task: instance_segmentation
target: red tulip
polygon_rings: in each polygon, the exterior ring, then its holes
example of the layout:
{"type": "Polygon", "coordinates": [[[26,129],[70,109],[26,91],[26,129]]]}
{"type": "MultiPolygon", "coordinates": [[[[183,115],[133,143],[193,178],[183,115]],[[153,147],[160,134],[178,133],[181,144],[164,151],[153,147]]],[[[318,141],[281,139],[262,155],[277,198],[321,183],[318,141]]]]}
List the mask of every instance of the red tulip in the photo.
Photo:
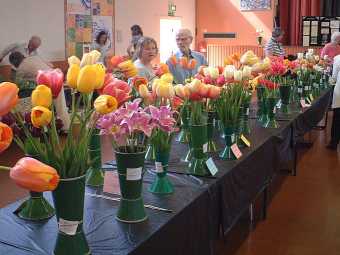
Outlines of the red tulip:
{"type": "Polygon", "coordinates": [[[9,82],[4,82],[0,83],[0,116],[6,115],[7,113],[11,111],[12,107],[13,109],[17,103],[18,99],[18,95],[19,89],[16,84],[9,82]]]}
{"type": "Polygon", "coordinates": [[[220,75],[217,79],[216,81],[217,85],[222,86],[224,85],[226,81],[224,75],[220,75]]]}
{"type": "Polygon", "coordinates": [[[111,62],[113,68],[119,67],[118,66],[119,64],[125,61],[125,58],[122,56],[114,56],[112,57],[110,62],[111,62]]]}
{"type": "Polygon", "coordinates": [[[42,84],[47,86],[50,87],[50,88],[52,92],[53,98],[57,98],[62,88],[64,79],[64,76],[61,70],[59,69],[55,69],[53,70],[39,70],[37,75],[36,80],[37,84],[42,84]]]}
{"type": "Polygon", "coordinates": [[[115,80],[117,79],[110,73],[106,73],[104,80],[104,82],[103,86],[99,89],[97,89],[97,91],[100,95],[103,94],[103,91],[105,87],[115,80]]]}
{"type": "Polygon", "coordinates": [[[13,134],[12,130],[8,125],[1,122],[0,123],[0,153],[1,153],[7,149],[9,147],[11,143],[13,138],[13,134]]]}
{"type": "Polygon", "coordinates": [[[147,86],[148,84],[148,82],[146,78],[141,76],[135,76],[134,78],[133,76],[131,83],[134,88],[138,91],[139,90],[139,86],[143,84],[147,86]]]}
{"type": "Polygon", "coordinates": [[[163,74],[171,72],[169,70],[169,69],[168,65],[163,63],[160,63],[160,64],[155,73],[156,76],[161,77],[163,74]]]}
{"type": "Polygon", "coordinates": [[[40,192],[49,191],[53,191],[57,186],[59,182],[60,177],[55,169],[33,158],[28,157],[24,157],[19,160],[16,164],[10,171],[10,176],[18,186],[20,186],[31,191],[40,192]]]}
{"type": "Polygon", "coordinates": [[[110,95],[116,98],[117,101],[119,106],[123,104],[125,102],[130,98],[131,89],[127,83],[118,79],[112,82],[103,89],[103,94],[110,95]]]}

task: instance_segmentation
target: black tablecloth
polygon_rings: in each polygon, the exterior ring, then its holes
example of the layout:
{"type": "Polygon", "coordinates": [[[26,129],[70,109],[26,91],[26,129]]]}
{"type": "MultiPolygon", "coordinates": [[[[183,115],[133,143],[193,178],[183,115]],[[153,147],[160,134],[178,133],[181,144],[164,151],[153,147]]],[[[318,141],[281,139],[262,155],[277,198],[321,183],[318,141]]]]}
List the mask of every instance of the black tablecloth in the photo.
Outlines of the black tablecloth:
{"type": "MultiPolygon", "coordinates": [[[[174,213],[168,213],[146,209],[149,218],[146,222],[138,224],[124,224],[116,221],[115,218],[118,202],[86,196],[85,203],[84,229],[93,254],[155,254],[159,251],[163,254],[213,254],[212,240],[218,238],[220,227],[226,232],[232,228],[234,224],[255,198],[269,183],[275,171],[291,160],[292,148],[294,144],[294,138],[303,134],[308,131],[320,121],[328,106],[331,92],[327,92],[317,99],[309,109],[301,113],[296,112],[279,122],[279,129],[266,129],[261,127],[254,118],[250,120],[251,134],[248,138],[251,142],[251,148],[242,148],[243,155],[238,161],[221,161],[216,154],[213,158],[219,170],[215,178],[199,178],[186,175],[186,165],[179,162],[179,158],[183,156],[187,149],[186,145],[174,144],[170,162],[170,171],[177,172],[168,174],[175,187],[174,195],[159,197],[148,192],[147,188],[154,176],[149,170],[145,176],[143,196],[146,203],[165,208],[172,209],[174,213]]],[[[44,223],[33,223],[19,219],[12,212],[19,206],[20,201],[0,209],[0,254],[36,254],[52,254],[57,231],[57,225],[55,217],[44,223]]],[[[224,143],[216,132],[216,141],[219,149],[223,149],[224,143]]],[[[101,194],[101,190],[87,188],[87,192],[101,194]]],[[[51,202],[51,196],[47,192],[46,196],[51,202]]],[[[152,168],[152,164],[147,164],[148,168],[152,168]]]]}

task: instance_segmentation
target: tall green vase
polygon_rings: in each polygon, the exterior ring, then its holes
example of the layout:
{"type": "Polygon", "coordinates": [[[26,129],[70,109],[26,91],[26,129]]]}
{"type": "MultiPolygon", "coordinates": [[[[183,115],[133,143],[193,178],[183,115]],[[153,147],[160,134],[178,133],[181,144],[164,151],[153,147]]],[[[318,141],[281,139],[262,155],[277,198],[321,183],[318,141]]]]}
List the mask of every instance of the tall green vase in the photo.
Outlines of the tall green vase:
{"type": "Polygon", "coordinates": [[[286,114],[290,114],[291,112],[289,108],[290,98],[291,90],[291,86],[285,86],[281,85],[279,88],[281,101],[281,111],[286,114]]]}
{"type": "Polygon", "coordinates": [[[278,128],[279,126],[275,118],[276,109],[277,99],[275,98],[267,98],[266,103],[266,108],[268,112],[268,119],[264,125],[262,125],[266,128],[278,128]]]}
{"type": "Polygon", "coordinates": [[[53,255],[63,255],[67,254],[78,255],[86,255],[91,254],[83,229],[84,196],[85,194],[85,175],[79,177],[67,179],[60,179],[58,186],[52,193],[59,229],[53,255]]]}
{"type": "Polygon", "coordinates": [[[170,153],[170,150],[164,152],[160,152],[156,150],[156,154],[155,167],[156,177],[155,179],[149,188],[149,191],[156,194],[165,195],[170,194],[174,192],[174,189],[172,184],[168,178],[167,173],[168,166],[170,153]]]}
{"type": "Polygon", "coordinates": [[[269,114],[268,103],[268,99],[264,97],[263,96],[261,104],[262,106],[261,116],[259,120],[262,126],[266,126],[265,125],[269,120],[269,114]]]}
{"type": "Polygon", "coordinates": [[[256,88],[257,94],[256,92],[257,96],[257,107],[258,105],[257,114],[257,120],[261,123],[262,123],[263,113],[263,107],[264,109],[263,102],[263,96],[265,89],[263,86],[257,86],[256,88]]]}
{"type": "Polygon", "coordinates": [[[189,164],[188,169],[188,173],[194,175],[202,176],[206,176],[209,175],[209,172],[206,165],[207,155],[206,153],[207,149],[207,124],[203,124],[201,125],[191,125],[190,128],[190,145],[192,153],[192,157],[189,164]]]}
{"type": "Polygon", "coordinates": [[[189,143],[189,134],[190,136],[189,128],[189,124],[190,112],[188,106],[183,106],[183,108],[181,112],[181,129],[176,141],[182,143],[189,143]]]}
{"type": "Polygon", "coordinates": [[[147,147],[145,158],[145,160],[150,161],[154,161],[156,158],[155,149],[154,147],[150,142],[147,147]]]}
{"type": "Polygon", "coordinates": [[[115,151],[118,172],[119,176],[119,180],[121,195],[121,199],[118,210],[116,218],[119,221],[126,223],[136,223],[144,221],[147,219],[147,214],[146,216],[142,194],[143,174],[144,170],[145,150],[141,152],[131,153],[126,153],[119,151],[115,151]]]}
{"type": "Polygon", "coordinates": [[[241,114],[242,121],[241,122],[241,133],[245,135],[249,135],[250,133],[249,116],[249,112],[250,104],[251,103],[247,102],[242,105],[241,114]]]}
{"type": "Polygon", "coordinates": [[[102,170],[101,153],[101,147],[99,131],[98,129],[95,129],[91,137],[89,147],[89,152],[91,163],[91,165],[87,172],[86,181],[86,185],[91,186],[102,186],[104,182],[104,175],[102,170]]]}
{"type": "Polygon", "coordinates": [[[221,159],[226,160],[235,160],[236,158],[236,157],[232,151],[232,149],[231,148],[233,144],[236,144],[236,139],[235,128],[233,127],[226,127],[224,128],[225,140],[225,147],[221,153],[219,155],[221,159]]]}
{"type": "Polygon", "coordinates": [[[207,152],[209,153],[213,153],[217,151],[217,147],[216,144],[213,139],[214,131],[214,121],[216,114],[216,112],[210,111],[207,114],[208,118],[207,129],[207,152]]]}

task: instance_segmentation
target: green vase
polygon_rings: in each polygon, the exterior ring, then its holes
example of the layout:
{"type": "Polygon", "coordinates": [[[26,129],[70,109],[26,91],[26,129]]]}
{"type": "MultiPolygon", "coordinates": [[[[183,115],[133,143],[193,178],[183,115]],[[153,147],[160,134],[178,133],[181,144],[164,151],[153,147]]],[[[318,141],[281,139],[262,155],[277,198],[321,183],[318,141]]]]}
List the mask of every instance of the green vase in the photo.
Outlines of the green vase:
{"type": "Polygon", "coordinates": [[[174,189],[172,184],[168,178],[167,176],[167,172],[170,153],[170,149],[169,151],[161,152],[156,152],[155,168],[156,176],[156,177],[154,181],[149,188],[149,192],[157,194],[164,195],[170,194],[174,192],[174,189]]]}
{"type": "Polygon", "coordinates": [[[189,164],[188,171],[189,174],[201,176],[205,176],[209,175],[209,172],[206,165],[207,155],[206,156],[207,146],[207,124],[204,124],[200,125],[191,125],[190,128],[190,145],[192,153],[192,157],[189,164]]]}
{"type": "Polygon", "coordinates": [[[104,182],[104,175],[102,170],[101,153],[101,147],[99,131],[98,129],[95,129],[91,137],[89,145],[89,153],[91,162],[90,167],[87,172],[86,181],[86,185],[95,187],[102,186],[104,182]]]}
{"type": "Polygon", "coordinates": [[[189,134],[190,136],[189,128],[189,124],[190,112],[188,106],[184,106],[181,112],[181,129],[176,141],[182,143],[189,143],[189,134]]]}
{"type": "Polygon", "coordinates": [[[262,126],[265,126],[266,122],[267,123],[269,119],[269,111],[268,107],[267,98],[264,98],[263,96],[261,104],[262,106],[262,112],[261,116],[259,120],[262,126]]]}
{"type": "Polygon", "coordinates": [[[192,150],[190,146],[189,147],[187,153],[182,157],[181,157],[180,161],[182,162],[189,163],[191,161],[192,157],[192,150]]]}
{"type": "Polygon", "coordinates": [[[282,86],[282,84],[279,88],[280,93],[281,105],[281,111],[286,114],[290,114],[289,104],[290,102],[290,98],[291,86],[282,86]]]}
{"type": "Polygon", "coordinates": [[[236,160],[236,157],[232,151],[231,147],[232,147],[233,144],[236,144],[236,141],[235,128],[231,127],[226,127],[225,129],[224,127],[225,141],[225,147],[221,153],[219,155],[220,158],[224,160],[236,160]]]}
{"type": "MultiPolygon", "coordinates": [[[[238,114],[238,118],[237,125],[234,129],[236,138],[236,144],[241,148],[245,146],[240,138],[242,133],[242,116],[243,106],[240,106],[239,112],[238,114]]],[[[225,140],[225,137],[224,138],[225,140]]]]}
{"type": "Polygon", "coordinates": [[[141,152],[131,153],[126,153],[119,151],[115,151],[118,172],[119,176],[119,180],[121,195],[121,199],[118,210],[116,218],[119,221],[126,223],[136,223],[144,221],[147,219],[147,214],[146,216],[142,194],[143,174],[144,170],[145,150],[141,152]]]}
{"type": "Polygon", "coordinates": [[[67,179],[60,179],[58,186],[52,193],[59,229],[53,255],[63,255],[67,254],[78,255],[84,255],[91,254],[83,229],[84,196],[85,194],[85,175],[79,177],[67,179]]]}
{"type": "Polygon", "coordinates": [[[18,217],[26,220],[35,221],[42,221],[50,218],[55,215],[55,211],[54,209],[44,197],[42,192],[36,192],[30,191],[30,197],[19,206],[14,212],[18,217]]]}
{"type": "Polygon", "coordinates": [[[207,132],[207,153],[213,153],[217,151],[217,147],[216,144],[213,139],[214,129],[214,121],[216,114],[216,112],[208,112],[207,115],[208,115],[207,132]]]}
{"type": "Polygon", "coordinates": [[[145,160],[150,161],[155,161],[156,157],[155,150],[153,145],[149,143],[147,147],[146,153],[145,156],[145,160]]]}
{"type": "Polygon", "coordinates": [[[266,108],[268,111],[268,119],[264,125],[262,125],[266,128],[278,128],[279,126],[275,118],[276,109],[277,99],[275,98],[267,98],[266,103],[266,108]]]}
{"type": "Polygon", "coordinates": [[[257,98],[257,105],[258,107],[257,112],[257,119],[260,123],[262,122],[263,114],[263,96],[265,89],[263,86],[257,86],[256,88],[257,94],[256,92],[257,98]]]}
{"type": "Polygon", "coordinates": [[[249,117],[249,109],[250,103],[246,103],[242,105],[241,112],[241,119],[242,117],[241,126],[241,133],[246,135],[250,134],[249,117]]]}

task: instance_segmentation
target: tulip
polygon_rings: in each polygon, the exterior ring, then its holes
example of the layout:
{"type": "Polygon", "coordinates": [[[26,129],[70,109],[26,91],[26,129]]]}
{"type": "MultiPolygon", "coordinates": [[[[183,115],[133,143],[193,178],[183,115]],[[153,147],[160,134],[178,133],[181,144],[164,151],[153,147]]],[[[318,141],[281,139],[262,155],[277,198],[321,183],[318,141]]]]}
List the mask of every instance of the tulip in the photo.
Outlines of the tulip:
{"type": "Polygon", "coordinates": [[[188,58],[186,57],[181,57],[179,61],[179,65],[180,64],[182,68],[187,69],[188,67],[188,58]]]}
{"type": "Polygon", "coordinates": [[[88,53],[83,54],[82,61],[81,59],[80,66],[81,68],[87,65],[92,65],[96,63],[99,59],[101,55],[100,51],[94,50],[88,53]]]}
{"type": "Polygon", "coordinates": [[[122,62],[118,65],[118,69],[119,67],[123,72],[128,71],[132,69],[133,69],[134,65],[132,61],[131,60],[127,60],[122,62]]]}
{"type": "Polygon", "coordinates": [[[80,65],[80,61],[78,57],[74,56],[72,56],[68,58],[68,62],[69,66],[73,65],[74,64],[79,66],[80,65]]]}
{"type": "Polygon", "coordinates": [[[177,57],[174,55],[173,55],[169,58],[169,62],[174,66],[178,65],[177,64],[177,57]]]}
{"type": "Polygon", "coordinates": [[[213,81],[210,75],[208,75],[203,78],[203,82],[206,84],[212,84],[213,82],[213,81]]]}
{"type": "Polygon", "coordinates": [[[156,76],[161,77],[163,74],[171,72],[169,70],[169,69],[168,65],[163,63],[160,63],[160,64],[155,73],[156,76]]]}
{"type": "Polygon", "coordinates": [[[208,95],[209,90],[209,86],[213,86],[212,85],[208,85],[201,83],[201,86],[199,86],[198,93],[200,96],[206,98],[208,95]]]}
{"type": "Polygon", "coordinates": [[[139,95],[143,98],[147,98],[150,97],[150,93],[146,85],[145,84],[141,84],[138,89],[138,91],[139,95]]]}
{"type": "Polygon", "coordinates": [[[106,70],[104,65],[102,64],[95,64],[93,66],[96,72],[96,80],[94,86],[95,89],[99,89],[103,86],[105,78],[105,72],[106,70]]]}
{"type": "Polygon", "coordinates": [[[242,75],[243,79],[250,78],[251,76],[252,68],[248,66],[244,66],[242,71],[242,75]]]}
{"type": "Polygon", "coordinates": [[[42,106],[48,108],[51,106],[52,102],[52,93],[50,88],[45,85],[38,85],[34,90],[31,95],[31,101],[33,106],[42,106]]]}
{"type": "Polygon", "coordinates": [[[13,137],[13,132],[11,128],[6,124],[2,122],[0,122],[0,153],[1,153],[7,149],[10,145],[12,141],[13,137]]]}
{"type": "Polygon", "coordinates": [[[160,81],[160,79],[157,79],[157,78],[153,80],[152,85],[152,92],[155,93],[156,93],[157,88],[160,81]]]}
{"type": "Polygon", "coordinates": [[[172,99],[171,103],[172,109],[177,110],[182,104],[183,106],[183,101],[180,97],[174,96],[172,99]]]}
{"type": "Polygon", "coordinates": [[[175,93],[179,97],[184,99],[189,98],[190,94],[190,88],[189,90],[188,86],[184,86],[181,84],[179,84],[174,87],[175,93]]]}
{"type": "Polygon", "coordinates": [[[76,89],[77,87],[77,81],[80,70],[80,69],[79,65],[75,64],[71,64],[69,68],[68,69],[67,76],[66,81],[67,79],[67,83],[71,88],[76,89]]]}
{"type": "Polygon", "coordinates": [[[119,106],[123,104],[125,102],[130,98],[131,89],[129,85],[126,82],[116,79],[105,87],[103,90],[103,94],[108,95],[110,95],[116,98],[117,101],[119,106]]]}
{"type": "Polygon", "coordinates": [[[16,84],[9,82],[3,82],[1,83],[0,84],[0,117],[7,114],[7,113],[11,111],[11,109],[15,107],[18,101],[18,95],[19,89],[16,84]]]}
{"type": "Polygon", "coordinates": [[[223,74],[226,79],[232,79],[234,76],[235,66],[231,65],[227,65],[226,67],[225,65],[224,72],[223,74]]]}
{"type": "Polygon", "coordinates": [[[110,61],[112,65],[113,68],[115,68],[121,63],[124,61],[124,57],[122,56],[113,56],[110,61]]]}
{"type": "Polygon", "coordinates": [[[220,75],[217,79],[216,81],[217,85],[222,86],[224,85],[226,81],[225,82],[225,77],[222,75],[220,75]]]}
{"type": "Polygon", "coordinates": [[[193,69],[191,70],[195,69],[195,68],[197,64],[197,63],[196,59],[191,59],[188,65],[188,69],[193,69]]]}
{"type": "Polygon", "coordinates": [[[234,71],[234,79],[237,83],[238,82],[242,81],[242,71],[238,70],[234,71]]]}
{"type": "Polygon", "coordinates": [[[42,84],[47,86],[51,89],[53,98],[57,98],[61,90],[62,89],[64,76],[62,71],[59,69],[55,69],[53,70],[39,70],[37,75],[36,80],[37,84],[42,84]]]}
{"type": "Polygon", "coordinates": [[[19,160],[14,167],[10,168],[10,176],[13,181],[19,186],[28,190],[36,192],[53,191],[57,186],[59,182],[60,177],[55,169],[35,159],[28,157],[24,157],[19,160]]]}
{"type": "Polygon", "coordinates": [[[143,84],[146,85],[148,84],[148,82],[146,78],[141,76],[137,76],[133,78],[131,82],[133,87],[138,91],[139,90],[139,86],[143,84]]]}
{"type": "Polygon", "coordinates": [[[301,60],[302,59],[304,58],[304,53],[297,53],[297,59],[301,60]]]}
{"type": "Polygon", "coordinates": [[[233,59],[232,61],[231,56],[230,58],[229,56],[225,58],[224,61],[224,66],[231,65],[233,64],[233,59]]]}
{"type": "Polygon", "coordinates": [[[162,75],[160,79],[163,81],[168,82],[166,83],[171,83],[172,85],[174,77],[173,76],[171,73],[166,73],[162,75]]]}
{"type": "Polygon", "coordinates": [[[103,94],[103,91],[105,87],[116,80],[116,78],[110,73],[106,73],[104,78],[104,82],[103,86],[99,89],[97,90],[99,94],[103,94]]]}
{"type": "Polygon", "coordinates": [[[109,95],[100,95],[94,102],[94,107],[97,112],[101,114],[106,114],[112,112],[117,109],[118,105],[117,99],[109,95]]]}
{"type": "Polygon", "coordinates": [[[203,77],[204,75],[204,69],[208,66],[203,65],[201,66],[199,66],[198,69],[198,73],[202,75],[203,77]]]}
{"type": "Polygon", "coordinates": [[[52,113],[48,108],[41,106],[36,106],[32,108],[31,115],[31,120],[34,127],[39,128],[45,126],[46,126],[51,122],[52,118],[52,113]]]}
{"type": "Polygon", "coordinates": [[[191,92],[194,93],[198,93],[200,89],[200,88],[202,85],[201,81],[197,79],[193,79],[191,83],[188,85],[191,92]]]}
{"type": "Polygon", "coordinates": [[[161,79],[157,87],[156,91],[156,95],[159,97],[168,98],[172,98],[174,95],[174,89],[172,85],[172,84],[166,82],[162,80],[161,79]]]}
{"type": "Polygon", "coordinates": [[[207,97],[211,99],[214,99],[218,98],[221,92],[221,88],[216,86],[211,85],[209,86],[209,90],[207,96],[207,97]]]}
{"type": "Polygon", "coordinates": [[[208,69],[209,74],[211,77],[211,78],[215,80],[219,75],[219,70],[218,68],[210,67],[208,69]]]}
{"type": "Polygon", "coordinates": [[[82,93],[89,93],[93,91],[96,80],[96,71],[93,65],[87,65],[83,67],[80,70],[77,81],[77,90],[82,93]]]}

